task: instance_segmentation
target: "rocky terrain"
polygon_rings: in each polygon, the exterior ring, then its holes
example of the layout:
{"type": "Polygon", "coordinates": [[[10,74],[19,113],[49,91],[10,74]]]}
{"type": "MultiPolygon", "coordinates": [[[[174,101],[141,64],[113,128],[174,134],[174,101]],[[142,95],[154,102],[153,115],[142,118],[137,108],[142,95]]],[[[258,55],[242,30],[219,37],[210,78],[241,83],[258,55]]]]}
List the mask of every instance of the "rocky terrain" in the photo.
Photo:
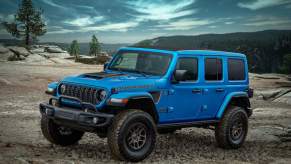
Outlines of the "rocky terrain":
{"type": "MultiPolygon", "coordinates": [[[[102,139],[93,134],[86,134],[79,144],[67,147],[62,147],[53,145],[46,141],[42,135],[40,129],[40,116],[38,108],[39,103],[48,99],[44,92],[49,82],[58,80],[66,75],[90,72],[101,71],[102,66],[77,64],[68,65],[58,64],[47,64],[45,65],[20,61],[15,62],[0,62],[0,163],[6,164],[13,163],[19,163],[23,164],[34,163],[40,164],[45,163],[68,163],[72,164],[95,163],[116,163],[111,157],[110,152],[107,146],[107,139],[102,139]]],[[[141,163],[150,163],[154,162],[159,163],[291,163],[291,128],[290,77],[284,75],[274,74],[250,74],[251,85],[255,90],[255,97],[250,101],[255,112],[250,119],[249,132],[246,142],[242,148],[235,150],[224,150],[216,147],[214,135],[212,130],[193,128],[183,129],[173,134],[159,136],[157,142],[156,148],[150,157],[141,163]]],[[[42,52],[42,49],[35,48],[34,52],[29,52],[28,57],[33,54],[46,58],[48,62],[55,57],[45,57],[46,52],[42,52]]],[[[23,54],[25,60],[29,60],[23,54]]],[[[11,54],[10,50],[7,54],[11,54]]]]}
{"type": "Polygon", "coordinates": [[[17,46],[7,46],[0,45],[0,61],[9,61],[12,63],[20,63],[31,64],[42,65],[63,64],[74,64],[76,63],[72,60],[68,60],[72,58],[71,57],[68,53],[68,52],[63,50],[57,46],[51,45],[33,45],[28,51],[26,48],[17,46]]]}
{"type": "Polygon", "coordinates": [[[74,57],[70,55],[67,51],[65,51],[59,47],[54,45],[33,45],[28,49],[18,46],[4,46],[0,44],[0,62],[2,61],[3,62],[8,61],[11,63],[25,64],[36,65],[75,65],[82,63],[94,64],[99,63],[104,63],[112,58],[106,53],[101,53],[96,57],[83,55],[79,55],[78,61],[76,62],[74,61],[74,57]]]}

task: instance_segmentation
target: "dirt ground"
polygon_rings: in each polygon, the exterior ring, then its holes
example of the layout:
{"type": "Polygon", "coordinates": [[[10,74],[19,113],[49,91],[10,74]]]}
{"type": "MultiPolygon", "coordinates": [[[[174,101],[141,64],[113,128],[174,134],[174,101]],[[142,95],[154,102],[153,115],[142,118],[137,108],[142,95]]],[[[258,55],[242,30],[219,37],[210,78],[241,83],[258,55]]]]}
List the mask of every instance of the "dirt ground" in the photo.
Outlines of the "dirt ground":
{"type": "MultiPolygon", "coordinates": [[[[112,163],[117,162],[111,158],[109,149],[107,145],[107,139],[102,139],[93,134],[86,134],[80,142],[76,145],[65,147],[55,146],[46,141],[42,135],[40,129],[40,116],[38,106],[40,102],[48,100],[48,96],[44,94],[48,82],[55,81],[66,75],[76,74],[101,70],[102,66],[75,65],[73,66],[44,66],[15,64],[0,62],[0,163],[65,163],[73,164],[88,163],[112,163]]],[[[242,148],[235,150],[224,150],[217,147],[216,144],[213,131],[199,128],[193,128],[183,129],[173,134],[159,136],[157,142],[156,148],[150,157],[143,161],[145,163],[210,163],[291,163],[291,106],[284,104],[261,100],[254,98],[252,102],[254,113],[250,120],[248,137],[242,148]]],[[[252,81],[252,87],[268,88],[271,87],[272,83],[266,79],[259,82],[252,81]]]]}

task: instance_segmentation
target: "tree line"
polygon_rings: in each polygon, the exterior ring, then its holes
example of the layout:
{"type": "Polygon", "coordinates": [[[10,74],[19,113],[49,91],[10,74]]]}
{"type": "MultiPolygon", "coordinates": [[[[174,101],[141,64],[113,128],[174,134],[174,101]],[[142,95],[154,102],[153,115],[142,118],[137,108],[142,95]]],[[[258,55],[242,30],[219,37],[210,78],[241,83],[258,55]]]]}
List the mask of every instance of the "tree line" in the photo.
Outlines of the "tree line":
{"type": "MultiPolygon", "coordinates": [[[[90,48],[89,51],[89,55],[91,56],[95,56],[96,58],[99,53],[100,55],[101,50],[101,46],[96,36],[94,35],[93,35],[90,43],[89,44],[90,48]]],[[[68,49],[68,53],[69,51],[70,55],[75,56],[75,59],[78,59],[79,57],[80,51],[79,44],[77,40],[73,40],[68,49]]]]}
{"type": "Polygon", "coordinates": [[[161,37],[149,40],[145,40],[133,45],[137,47],[152,48],[175,50],[192,49],[218,50],[243,53],[247,56],[249,69],[251,72],[262,73],[280,73],[291,74],[291,30],[269,30],[267,31],[244,33],[222,34],[209,34],[197,36],[181,36],[161,37]]]}

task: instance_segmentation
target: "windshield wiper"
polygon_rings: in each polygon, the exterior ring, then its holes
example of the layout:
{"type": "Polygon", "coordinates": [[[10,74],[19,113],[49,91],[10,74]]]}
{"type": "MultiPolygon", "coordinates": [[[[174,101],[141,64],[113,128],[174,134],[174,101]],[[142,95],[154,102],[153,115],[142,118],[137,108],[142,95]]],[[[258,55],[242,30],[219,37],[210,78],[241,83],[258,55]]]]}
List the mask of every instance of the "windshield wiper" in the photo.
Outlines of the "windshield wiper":
{"type": "Polygon", "coordinates": [[[139,70],[126,70],[119,68],[111,68],[110,70],[121,72],[127,72],[136,73],[141,75],[145,77],[146,77],[149,75],[144,72],[139,70]]]}
{"type": "Polygon", "coordinates": [[[134,72],[140,74],[145,77],[147,77],[149,75],[144,72],[139,70],[134,70],[131,72],[134,72]]]}

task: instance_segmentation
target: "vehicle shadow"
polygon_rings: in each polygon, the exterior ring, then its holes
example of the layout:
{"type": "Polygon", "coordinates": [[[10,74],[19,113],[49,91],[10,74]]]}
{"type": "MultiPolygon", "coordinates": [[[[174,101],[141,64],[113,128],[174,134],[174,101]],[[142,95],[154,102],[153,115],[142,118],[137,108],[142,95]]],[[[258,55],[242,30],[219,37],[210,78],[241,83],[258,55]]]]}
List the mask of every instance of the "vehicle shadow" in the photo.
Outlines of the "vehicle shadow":
{"type": "MultiPolygon", "coordinates": [[[[190,128],[190,130],[186,129],[182,131],[178,131],[173,134],[159,135],[158,136],[155,149],[149,157],[143,161],[147,163],[152,162],[185,162],[189,161],[198,162],[231,162],[233,161],[263,163],[275,157],[287,157],[290,151],[286,151],[286,145],[281,145],[277,143],[271,143],[251,141],[246,141],[242,147],[238,149],[225,150],[217,147],[213,131],[204,129],[190,128]]],[[[78,144],[66,147],[63,147],[50,144],[30,145],[29,150],[32,157],[45,160],[45,161],[54,160],[82,161],[86,163],[91,163],[95,161],[102,162],[117,162],[112,157],[107,143],[107,139],[102,139],[93,134],[86,134],[82,140],[78,144]]]]}

